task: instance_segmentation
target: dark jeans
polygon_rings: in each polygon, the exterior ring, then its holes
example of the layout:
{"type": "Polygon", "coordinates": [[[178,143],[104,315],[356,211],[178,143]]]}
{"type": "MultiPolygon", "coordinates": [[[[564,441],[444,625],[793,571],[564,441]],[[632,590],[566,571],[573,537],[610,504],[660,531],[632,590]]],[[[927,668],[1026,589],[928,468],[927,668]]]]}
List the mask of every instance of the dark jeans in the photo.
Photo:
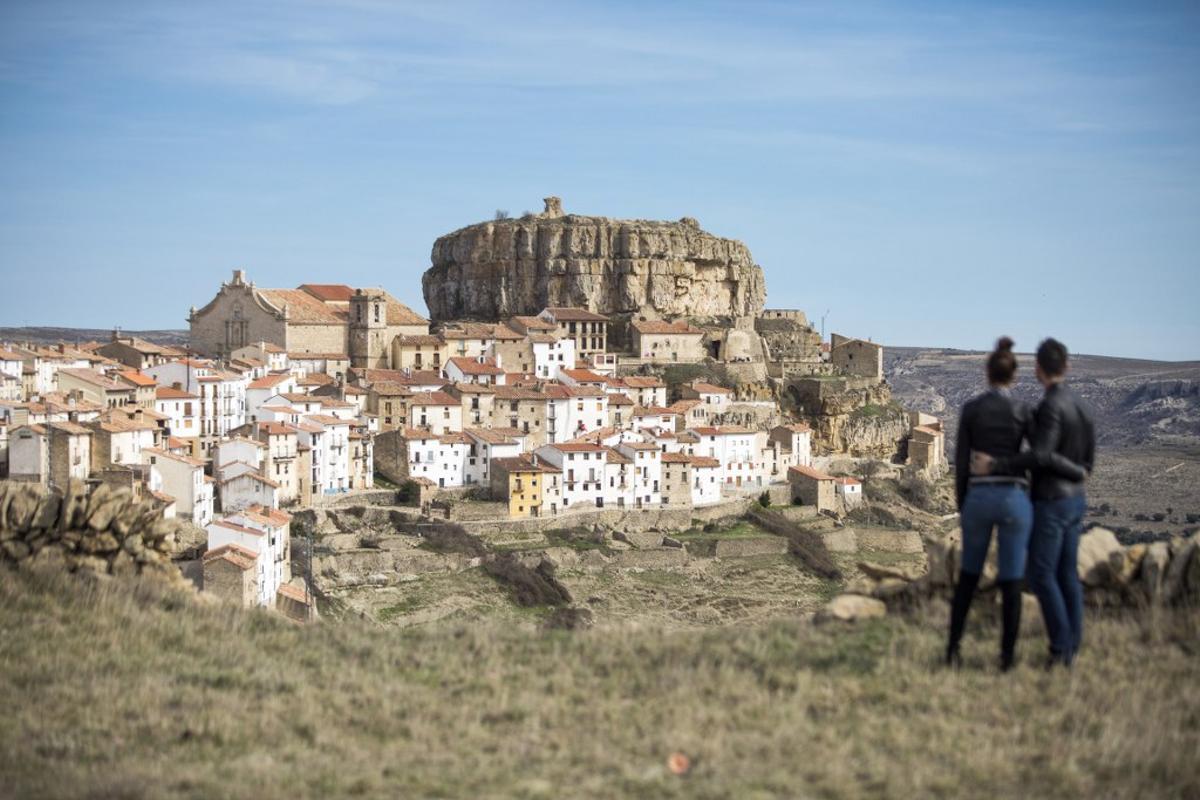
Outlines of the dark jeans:
{"type": "Polygon", "coordinates": [[[1039,601],[1049,638],[1052,656],[1068,662],[1073,659],[1081,644],[1083,621],[1083,594],[1077,571],[1077,557],[1083,517],[1086,509],[1086,498],[1081,495],[1050,501],[1037,501],[1034,505],[1034,523],[1030,543],[1026,580],[1039,601]]]}
{"type": "Polygon", "coordinates": [[[1025,575],[1028,546],[1032,522],[1032,508],[1026,489],[1018,484],[983,483],[970,485],[961,513],[961,522],[963,542],[961,568],[964,573],[980,575],[983,571],[994,528],[998,539],[998,581],[1019,580],[1025,575]]]}

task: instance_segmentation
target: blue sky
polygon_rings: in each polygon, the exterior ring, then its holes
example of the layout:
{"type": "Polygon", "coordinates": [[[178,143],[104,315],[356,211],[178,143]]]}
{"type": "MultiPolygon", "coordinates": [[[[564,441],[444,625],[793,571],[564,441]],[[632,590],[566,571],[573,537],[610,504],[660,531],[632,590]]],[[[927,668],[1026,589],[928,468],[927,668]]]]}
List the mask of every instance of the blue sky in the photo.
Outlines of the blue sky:
{"type": "Polygon", "coordinates": [[[517,215],[557,193],[569,212],[645,218],[695,217],[714,234],[743,239],[766,272],[770,305],[828,314],[828,328],[893,344],[986,347],[1003,332],[1026,348],[1051,333],[1082,353],[1200,359],[1200,7],[1193,3],[714,3],[700,2],[510,3],[290,2],[7,2],[0,4],[0,324],[183,327],[188,305],[202,305],[235,267],[263,286],[292,286],[305,281],[381,285],[422,311],[420,279],[436,236],[505,209],[517,215]]]}

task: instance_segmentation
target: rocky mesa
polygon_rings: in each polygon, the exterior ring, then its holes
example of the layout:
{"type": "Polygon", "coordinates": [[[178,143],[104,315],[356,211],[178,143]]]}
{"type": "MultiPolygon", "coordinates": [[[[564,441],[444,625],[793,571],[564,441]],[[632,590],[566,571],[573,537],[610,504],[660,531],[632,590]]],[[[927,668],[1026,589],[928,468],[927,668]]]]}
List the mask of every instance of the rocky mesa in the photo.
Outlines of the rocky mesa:
{"type": "Polygon", "coordinates": [[[573,306],[616,317],[719,319],[756,316],[763,308],[766,294],[764,274],[742,242],[715,236],[702,230],[696,220],[686,217],[677,222],[615,219],[564,213],[559,198],[545,198],[545,212],[473,224],[437,239],[432,247],[431,266],[423,275],[423,294],[434,321],[469,318],[491,320],[513,315],[535,315],[548,306],[573,306]]]}

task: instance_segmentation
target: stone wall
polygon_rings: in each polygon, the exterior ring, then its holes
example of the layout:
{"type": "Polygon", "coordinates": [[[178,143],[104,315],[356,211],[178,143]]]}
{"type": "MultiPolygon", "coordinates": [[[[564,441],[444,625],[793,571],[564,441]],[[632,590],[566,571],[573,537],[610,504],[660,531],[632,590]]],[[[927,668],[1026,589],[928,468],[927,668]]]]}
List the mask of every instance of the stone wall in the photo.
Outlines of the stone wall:
{"type": "Polygon", "coordinates": [[[129,491],[101,485],[88,495],[85,484],[72,481],[63,492],[25,483],[0,482],[0,561],[18,567],[37,564],[58,566],[71,572],[81,571],[99,574],[148,576],[184,588],[191,587],[171,560],[190,526],[179,520],[163,520],[154,504],[136,502],[129,491]]]}

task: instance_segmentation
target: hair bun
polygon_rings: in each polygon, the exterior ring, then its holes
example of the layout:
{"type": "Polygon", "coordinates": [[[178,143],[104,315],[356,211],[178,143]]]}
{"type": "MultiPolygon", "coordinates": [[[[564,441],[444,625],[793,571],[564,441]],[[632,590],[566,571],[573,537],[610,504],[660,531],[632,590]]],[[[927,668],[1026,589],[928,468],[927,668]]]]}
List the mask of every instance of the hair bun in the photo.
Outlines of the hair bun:
{"type": "Polygon", "coordinates": [[[1003,336],[996,342],[996,350],[999,352],[1011,352],[1014,346],[1014,342],[1009,336],[1003,336]]]}

